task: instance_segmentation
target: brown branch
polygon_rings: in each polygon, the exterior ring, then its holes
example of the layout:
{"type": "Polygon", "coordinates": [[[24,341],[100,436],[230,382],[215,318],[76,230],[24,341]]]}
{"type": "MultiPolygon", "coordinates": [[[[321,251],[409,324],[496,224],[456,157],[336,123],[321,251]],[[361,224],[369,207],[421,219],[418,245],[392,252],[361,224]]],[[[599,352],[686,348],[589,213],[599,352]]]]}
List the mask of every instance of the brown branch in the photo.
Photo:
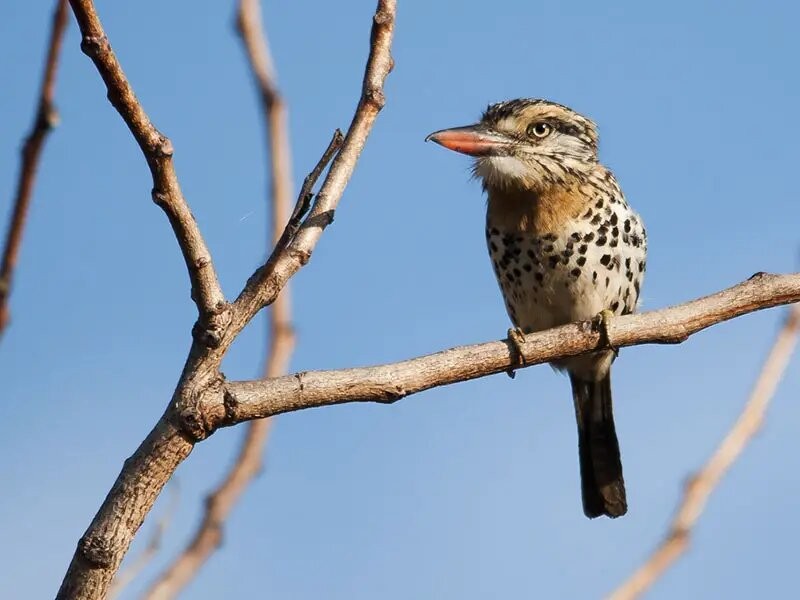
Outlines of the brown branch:
{"type": "MultiPolygon", "coordinates": [[[[206,417],[217,426],[226,426],[249,420],[315,407],[354,402],[371,402],[390,403],[421,391],[506,371],[517,366],[515,345],[505,340],[457,348],[400,362],[378,366],[326,371],[313,371],[264,380],[225,383],[225,406],[205,406],[206,417]]],[[[609,341],[615,347],[654,343],[666,344],[683,342],[691,335],[713,325],[754,311],[800,301],[800,273],[788,275],[758,274],[747,281],[716,294],[666,309],[614,318],[609,327],[609,341]]],[[[521,349],[527,366],[554,361],[594,350],[603,345],[600,335],[590,322],[582,322],[527,335],[521,349]]]]}
{"type": "Polygon", "coordinates": [[[307,263],[325,227],[333,222],[335,209],[350,178],[377,115],[385,103],[383,84],[394,65],[390,50],[393,35],[396,0],[379,0],[377,10],[374,16],[371,38],[372,49],[362,85],[362,95],[340,151],[336,156],[307,218],[286,250],[273,257],[251,277],[233,305],[234,319],[248,319],[262,308],[271,303],[291,276],[307,263]]]}
{"type": "MultiPolygon", "coordinates": [[[[289,214],[292,182],[286,108],[277,87],[266,35],[261,25],[261,13],[259,0],[240,0],[237,16],[237,29],[243,43],[250,66],[259,88],[267,133],[270,163],[271,181],[268,201],[272,209],[272,244],[277,247],[295,223],[297,228],[303,215],[296,209],[290,223],[289,214]]],[[[155,581],[144,597],[150,600],[174,598],[194,578],[211,555],[221,545],[224,522],[249,484],[261,470],[263,449],[269,436],[271,419],[263,419],[251,422],[243,439],[237,457],[225,478],[206,499],[204,515],[193,537],[187,546],[155,581]]],[[[265,377],[276,377],[285,373],[294,347],[295,339],[292,326],[289,290],[287,284],[271,306],[270,341],[264,372],[265,377]]],[[[330,152],[326,151],[322,159],[329,163],[330,152]]],[[[300,191],[303,199],[310,190],[300,191]]],[[[320,176],[321,167],[314,180],[320,176]]]]}
{"type": "Polygon", "coordinates": [[[687,549],[691,532],[702,513],[709,497],[722,478],[760,428],[768,405],[782,377],[800,332],[800,304],[790,310],[769,354],[747,402],[738,419],[711,457],[701,470],[690,477],[685,487],[683,497],[667,534],[659,546],[636,572],[609,596],[610,600],[633,600],[641,596],[687,549]]]}
{"type": "Polygon", "coordinates": [[[108,591],[107,600],[118,597],[127,586],[138,577],[138,576],[157,554],[161,547],[162,540],[167,529],[177,508],[179,499],[179,489],[174,479],[171,484],[172,490],[170,501],[162,516],[156,523],[149,541],[143,552],[136,557],[125,568],[120,570],[114,579],[108,591]]]}
{"type": "Polygon", "coordinates": [[[308,260],[343,193],[377,114],[383,104],[382,86],[391,66],[390,48],[394,26],[396,0],[378,0],[361,97],[341,151],[337,155],[313,206],[294,238],[269,270],[261,268],[251,277],[233,309],[225,303],[205,244],[180,192],[171,159],[171,145],[152,125],[134,95],[105,36],[91,0],[69,0],[82,33],[82,48],[92,59],[107,86],[110,100],[129,127],[144,153],[153,175],[155,190],[154,197],[169,217],[188,265],[195,299],[200,313],[187,359],[169,405],[152,430],[124,465],[117,479],[79,542],[58,594],[57,599],[100,599],[106,596],[109,585],[137,531],[165,484],[198,441],[205,439],[214,431],[213,422],[204,411],[205,406],[218,406],[224,411],[224,379],[219,371],[220,364],[232,342],[260,309],[274,301],[291,276],[308,260]]]}
{"type": "Polygon", "coordinates": [[[8,304],[14,271],[18,258],[25,224],[32,196],[38,164],[44,144],[49,133],[58,123],[59,117],[54,102],[56,76],[61,47],[67,24],[67,0],[56,0],[42,82],[34,122],[22,148],[20,169],[12,214],[8,227],[0,267],[0,337],[7,326],[10,318],[8,304]]]}
{"type": "Polygon", "coordinates": [[[107,38],[91,0],[69,0],[82,34],[81,49],[92,60],[106,85],[108,93],[108,99],[124,120],[140,147],[150,169],[153,181],[152,200],[164,210],[173,229],[187,266],[192,288],[192,297],[197,306],[201,319],[205,321],[224,310],[226,303],[207,247],[189,207],[181,191],[173,163],[173,149],[171,141],[154,126],[136,97],[107,38]]]}

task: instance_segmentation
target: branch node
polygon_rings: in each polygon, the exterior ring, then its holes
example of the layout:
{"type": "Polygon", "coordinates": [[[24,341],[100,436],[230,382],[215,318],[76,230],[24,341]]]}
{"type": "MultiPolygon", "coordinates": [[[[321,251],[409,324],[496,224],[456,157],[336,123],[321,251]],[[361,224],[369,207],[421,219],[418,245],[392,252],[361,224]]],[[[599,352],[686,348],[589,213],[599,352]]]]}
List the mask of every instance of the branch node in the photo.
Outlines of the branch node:
{"type": "Polygon", "coordinates": [[[382,109],[385,105],[386,100],[384,92],[378,87],[370,87],[365,90],[364,95],[364,99],[365,103],[372,106],[378,111],[382,109]]]}
{"type": "Polygon", "coordinates": [[[238,409],[240,403],[234,394],[226,387],[223,394],[223,404],[225,411],[226,420],[233,422],[235,419],[238,409]]]}
{"type": "Polygon", "coordinates": [[[153,153],[157,156],[163,158],[171,158],[174,153],[174,148],[170,139],[162,134],[158,133],[153,149],[153,153]]]}
{"type": "Polygon", "coordinates": [[[93,59],[102,53],[110,50],[110,44],[106,35],[102,35],[96,36],[88,35],[83,37],[80,46],[81,49],[84,54],[93,59]]]}
{"type": "Polygon", "coordinates": [[[110,568],[115,562],[114,557],[113,544],[110,538],[100,535],[86,534],[79,541],[78,548],[83,557],[95,568],[106,569],[110,568]]]}
{"type": "Polygon", "coordinates": [[[163,209],[167,205],[168,201],[168,195],[164,192],[153,188],[151,192],[151,196],[154,203],[163,209]]]}

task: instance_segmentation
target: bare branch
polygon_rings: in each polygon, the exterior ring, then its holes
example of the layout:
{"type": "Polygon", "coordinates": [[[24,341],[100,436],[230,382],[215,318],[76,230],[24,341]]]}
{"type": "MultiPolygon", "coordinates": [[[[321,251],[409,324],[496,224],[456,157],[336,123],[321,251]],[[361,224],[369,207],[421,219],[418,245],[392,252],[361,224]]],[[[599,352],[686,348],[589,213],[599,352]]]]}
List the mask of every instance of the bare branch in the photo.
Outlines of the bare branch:
{"type": "Polygon", "coordinates": [[[162,541],[165,533],[170,524],[179,502],[179,489],[175,480],[171,481],[172,491],[169,504],[155,526],[148,544],[139,556],[135,557],[126,568],[120,570],[109,588],[107,599],[111,600],[117,597],[130,583],[134,581],[160,550],[162,541]]]}
{"type": "MultiPolygon", "coordinates": [[[[518,365],[513,345],[510,341],[498,341],[462,347],[387,365],[329,371],[315,371],[259,381],[229,382],[225,384],[225,409],[206,407],[206,415],[218,426],[226,426],[245,421],[308,408],[354,402],[371,402],[390,403],[424,390],[506,371],[518,365]]],[[[648,343],[679,343],[702,329],[747,313],[800,300],[800,274],[784,275],[758,274],[748,281],[713,295],[670,308],[614,318],[609,327],[609,341],[615,348],[648,343]]],[[[590,322],[582,322],[527,335],[521,349],[527,366],[553,361],[594,350],[603,345],[600,336],[590,322]]]]}
{"type": "Polygon", "coordinates": [[[22,240],[25,223],[32,196],[39,159],[47,136],[52,129],[58,124],[59,118],[54,102],[56,76],[61,47],[67,23],[67,0],[56,0],[42,82],[34,122],[22,148],[22,158],[13,209],[7,232],[0,268],[0,337],[9,323],[9,310],[8,305],[14,269],[16,265],[22,240]]]}
{"type": "Polygon", "coordinates": [[[197,443],[214,432],[213,422],[205,412],[205,406],[217,407],[224,412],[223,378],[219,371],[221,362],[230,345],[259,309],[275,300],[287,281],[308,259],[344,190],[383,100],[382,84],[391,66],[390,48],[396,4],[395,0],[379,0],[372,29],[370,50],[361,98],[341,152],[336,157],[309,216],[270,274],[261,269],[250,278],[233,310],[225,303],[205,246],[180,192],[172,165],[170,143],[153,127],[135,97],[111,50],[90,0],[70,0],[83,36],[82,46],[92,59],[107,85],[110,99],[132,131],[148,160],[157,192],[154,196],[167,212],[187,261],[200,316],[193,332],[193,342],[173,396],[163,415],[124,466],[94,518],[79,542],[58,594],[57,599],[98,600],[105,597],[109,586],[134,536],[167,481],[197,443]]]}
{"type": "Polygon", "coordinates": [[[379,0],[377,10],[374,16],[371,37],[371,50],[362,86],[362,95],[340,151],[335,157],[310,213],[287,249],[277,257],[270,260],[251,277],[233,305],[234,321],[242,319],[248,320],[262,308],[271,303],[291,276],[307,263],[325,227],[333,222],[334,212],[353,171],[377,115],[385,103],[383,83],[394,65],[390,50],[393,35],[396,0],[379,0]]]}
{"type": "MultiPolygon", "coordinates": [[[[150,600],[166,600],[175,597],[194,578],[211,555],[221,545],[224,522],[249,484],[261,470],[263,449],[269,436],[271,419],[251,421],[237,456],[226,477],[206,500],[204,515],[192,539],[186,547],[157,579],[144,597],[150,600]]],[[[268,201],[272,208],[272,242],[277,247],[291,229],[294,221],[298,227],[302,215],[289,217],[291,186],[290,151],[285,104],[281,99],[275,80],[266,35],[262,28],[259,0],[240,0],[236,26],[244,45],[251,68],[259,86],[269,149],[271,181],[268,201]]],[[[270,345],[265,366],[265,377],[276,377],[286,372],[295,342],[291,319],[289,289],[286,285],[271,307],[270,332],[270,345]]],[[[289,232],[284,248],[294,234],[289,232]]]]}
{"type": "Polygon", "coordinates": [[[108,99],[126,123],[140,147],[150,169],[153,181],[152,200],[164,210],[174,231],[188,269],[192,287],[192,296],[202,320],[206,320],[219,313],[227,306],[207,247],[189,207],[182,194],[172,160],[173,150],[171,141],[156,129],[136,97],[109,43],[91,0],[69,0],[82,34],[81,49],[94,63],[107,87],[108,99]]]}
{"type": "Polygon", "coordinates": [[[690,477],[684,489],[684,495],[667,534],[659,546],[635,573],[609,596],[610,600],[633,600],[641,596],[687,549],[692,529],[702,513],[709,497],[722,478],[760,428],[768,405],[781,379],[795,345],[800,327],[800,304],[790,310],[769,354],[747,402],[738,419],[711,457],[701,470],[690,477]]]}

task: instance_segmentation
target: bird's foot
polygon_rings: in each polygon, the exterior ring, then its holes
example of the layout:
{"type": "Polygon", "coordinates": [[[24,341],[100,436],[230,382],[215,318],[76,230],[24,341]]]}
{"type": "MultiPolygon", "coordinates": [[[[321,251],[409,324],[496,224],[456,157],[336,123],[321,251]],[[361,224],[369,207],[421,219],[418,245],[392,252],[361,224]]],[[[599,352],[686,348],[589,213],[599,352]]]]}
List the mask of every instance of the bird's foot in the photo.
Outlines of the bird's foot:
{"type": "MultiPolygon", "coordinates": [[[[525,339],[525,333],[520,327],[516,327],[512,328],[509,328],[507,333],[508,339],[514,350],[517,367],[524,367],[526,363],[522,349],[525,339]]],[[[514,367],[510,367],[506,372],[510,378],[514,379],[515,375],[514,367]]]]}
{"type": "Polygon", "coordinates": [[[611,350],[615,356],[619,356],[619,350],[611,342],[609,334],[609,326],[615,314],[609,309],[605,309],[598,314],[592,321],[593,329],[600,334],[600,343],[611,350]]]}

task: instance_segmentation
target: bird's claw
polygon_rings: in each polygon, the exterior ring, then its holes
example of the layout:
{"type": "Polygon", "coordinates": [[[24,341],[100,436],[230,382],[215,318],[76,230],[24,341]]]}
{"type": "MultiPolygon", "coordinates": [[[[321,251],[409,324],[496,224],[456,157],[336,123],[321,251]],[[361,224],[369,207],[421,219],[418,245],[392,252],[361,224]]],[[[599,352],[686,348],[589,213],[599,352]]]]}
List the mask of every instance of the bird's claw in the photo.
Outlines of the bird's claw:
{"type": "MultiPolygon", "coordinates": [[[[517,326],[513,328],[509,328],[507,333],[508,339],[513,348],[517,364],[517,367],[524,367],[526,363],[522,349],[525,339],[525,334],[523,330],[517,326]]],[[[513,367],[505,371],[512,380],[516,375],[513,367]]]]}
{"type": "Polygon", "coordinates": [[[599,332],[601,344],[612,351],[616,357],[619,355],[619,350],[611,342],[609,334],[609,326],[615,314],[609,309],[605,309],[597,315],[593,321],[593,327],[595,331],[599,332]]]}

